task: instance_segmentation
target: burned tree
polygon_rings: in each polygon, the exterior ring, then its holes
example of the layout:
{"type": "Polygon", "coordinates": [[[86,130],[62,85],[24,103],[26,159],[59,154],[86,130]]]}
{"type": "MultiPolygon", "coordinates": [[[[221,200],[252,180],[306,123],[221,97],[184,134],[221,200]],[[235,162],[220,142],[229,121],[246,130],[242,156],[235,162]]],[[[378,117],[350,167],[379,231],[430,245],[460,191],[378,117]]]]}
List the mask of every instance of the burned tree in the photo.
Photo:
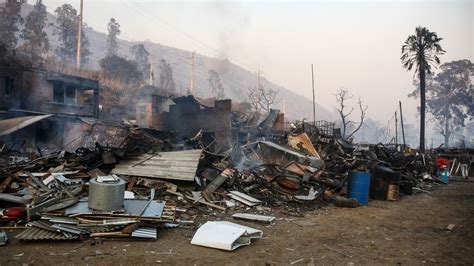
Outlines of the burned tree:
{"type": "Polygon", "coordinates": [[[101,67],[101,71],[104,76],[110,79],[114,80],[118,80],[125,83],[130,84],[136,84],[142,81],[143,77],[137,66],[136,62],[127,59],[116,55],[109,55],[102,59],[101,59],[99,63],[101,67]]]}
{"type": "Polygon", "coordinates": [[[47,33],[45,32],[45,28],[47,24],[47,12],[46,7],[41,0],[38,0],[34,6],[33,10],[27,15],[24,28],[22,31],[22,37],[24,40],[23,49],[27,51],[31,56],[34,62],[38,61],[42,58],[44,54],[48,52],[50,47],[47,33]]]}
{"type": "Polygon", "coordinates": [[[353,107],[349,107],[348,103],[354,96],[346,89],[341,88],[335,95],[336,96],[336,100],[339,105],[335,108],[340,116],[341,120],[342,134],[343,139],[349,139],[358,131],[359,131],[363,124],[368,106],[363,107],[363,103],[359,97],[357,104],[360,111],[360,119],[358,123],[350,119],[350,115],[351,115],[355,108],[353,107]],[[347,132],[352,131],[351,134],[347,132]]]}
{"type": "Polygon", "coordinates": [[[259,112],[261,109],[261,103],[260,105],[261,99],[261,94],[257,87],[249,87],[248,90],[248,96],[247,94],[249,104],[251,105],[251,109],[255,112],[259,112]]]}
{"type": "Polygon", "coordinates": [[[160,75],[160,88],[166,91],[171,92],[175,92],[176,90],[176,85],[173,78],[173,71],[170,65],[165,59],[161,59],[159,63],[160,75]]]}
{"type": "Polygon", "coordinates": [[[6,0],[0,8],[0,42],[3,42],[7,49],[14,49],[18,41],[17,34],[19,30],[19,25],[23,24],[24,21],[21,15],[21,8],[22,2],[15,0],[6,0]]]}
{"type": "Polygon", "coordinates": [[[262,86],[260,85],[256,87],[249,87],[247,96],[250,104],[255,112],[259,112],[261,110],[268,112],[270,111],[272,105],[274,104],[279,93],[279,90],[270,88],[266,89],[262,86]]]}
{"type": "Polygon", "coordinates": [[[266,89],[262,88],[261,90],[262,94],[262,100],[260,103],[262,107],[262,109],[268,112],[270,112],[270,109],[273,104],[274,104],[279,93],[279,89],[275,89],[271,88],[266,89]]]}
{"type": "MultiPolygon", "coordinates": [[[[64,4],[58,8],[54,11],[57,17],[57,23],[55,27],[54,33],[58,38],[59,42],[59,46],[56,50],[56,54],[60,57],[63,62],[72,64],[76,62],[77,42],[77,31],[80,20],[76,10],[69,4],[64,4]]],[[[89,47],[89,41],[83,30],[81,36],[81,61],[83,65],[87,62],[87,58],[90,54],[89,47]]]]}
{"type": "Polygon", "coordinates": [[[142,74],[144,79],[145,79],[150,76],[150,69],[151,65],[149,62],[149,52],[145,49],[144,44],[137,44],[132,46],[130,50],[132,54],[134,57],[134,59],[137,64],[139,70],[142,74]]]}
{"type": "Polygon", "coordinates": [[[117,54],[118,46],[118,36],[121,32],[120,28],[120,24],[114,19],[116,18],[110,18],[110,20],[107,26],[108,31],[107,40],[107,55],[110,55],[117,54]]]}
{"type": "Polygon", "coordinates": [[[224,99],[225,97],[224,88],[221,82],[219,74],[214,70],[210,69],[212,70],[209,70],[209,78],[208,80],[211,91],[217,99],[224,99]]]}

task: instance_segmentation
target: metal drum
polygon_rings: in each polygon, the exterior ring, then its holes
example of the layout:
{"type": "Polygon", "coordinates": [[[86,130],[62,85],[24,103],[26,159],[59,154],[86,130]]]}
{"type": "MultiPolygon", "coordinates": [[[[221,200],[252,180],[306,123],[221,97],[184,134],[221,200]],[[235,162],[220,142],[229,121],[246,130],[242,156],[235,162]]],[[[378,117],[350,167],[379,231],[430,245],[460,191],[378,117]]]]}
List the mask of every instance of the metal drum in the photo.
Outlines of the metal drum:
{"type": "Polygon", "coordinates": [[[96,210],[109,211],[114,211],[123,210],[124,200],[125,182],[122,178],[115,181],[109,182],[98,182],[96,178],[92,178],[89,182],[89,195],[88,204],[89,208],[96,210]]]}
{"type": "Polygon", "coordinates": [[[368,203],[369,194],[370,180],[370,173],[368,172],[358,171],[354,171],[350,173],[350,176],[348,184],[348,197],[351,198],[355,198],[362,205],[367,205],[368,203]]]}

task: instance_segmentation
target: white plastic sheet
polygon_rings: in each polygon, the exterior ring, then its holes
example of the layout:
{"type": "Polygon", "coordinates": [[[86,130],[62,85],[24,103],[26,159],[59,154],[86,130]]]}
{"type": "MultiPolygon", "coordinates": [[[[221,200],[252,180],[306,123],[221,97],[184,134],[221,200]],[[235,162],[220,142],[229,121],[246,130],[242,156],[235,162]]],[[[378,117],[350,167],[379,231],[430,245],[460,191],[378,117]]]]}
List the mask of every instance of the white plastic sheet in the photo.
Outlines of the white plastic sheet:
{"type": "Polygon", "coordinates": [[[242,246],[250,245],[252,239],[257,239],[262,237],[263,233],[261,230],[225,221],[208,221],[197,230],[191,242],[191,244],[232,251],[242,246]]]}

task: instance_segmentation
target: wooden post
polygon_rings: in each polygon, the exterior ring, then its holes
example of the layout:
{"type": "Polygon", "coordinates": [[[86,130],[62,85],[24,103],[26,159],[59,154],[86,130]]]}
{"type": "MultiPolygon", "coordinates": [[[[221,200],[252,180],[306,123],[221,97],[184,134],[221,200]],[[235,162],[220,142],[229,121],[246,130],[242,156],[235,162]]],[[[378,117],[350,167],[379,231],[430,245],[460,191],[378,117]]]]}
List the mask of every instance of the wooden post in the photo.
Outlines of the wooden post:
{"type": "Polygon", "coordinates": [[[401,101],[399,101],[400,115],[400,120],[402,132],[403,144],[405,147],[406,145],[405,139],[404,128],[403,118],[402,109],[402,105],[401,101]]]}
{"type": "Polygon", "coordinates": [[[189,88],[188,94],[191,95],[193,94],[194,87],[195,71],[195,52],[192,52],[192,56],[191,71],[190,87],[189,88]]]}
{"type": "Polygon", "coordinates": [[[399,144],[398,143],[398,122],[397,111],[395,111],[395,145],[399,144]]]}
{"type": "Polygon", "coordinates": [[[80,12],[78,24],[77,42],[76,61],[76,66],[79,70],[81,67],[81,40],[82,30],[83,12],[83,0],[80,0],[80,12]]]}
{"type": "Polygon", "coordinates": [[[317,126],[315,124],[316,119],[315,121],[315,97],[314,80],[314,75],[313,64],[311,64],[312,80],[312,86],[313,102],[313,126],[317,126]]]}

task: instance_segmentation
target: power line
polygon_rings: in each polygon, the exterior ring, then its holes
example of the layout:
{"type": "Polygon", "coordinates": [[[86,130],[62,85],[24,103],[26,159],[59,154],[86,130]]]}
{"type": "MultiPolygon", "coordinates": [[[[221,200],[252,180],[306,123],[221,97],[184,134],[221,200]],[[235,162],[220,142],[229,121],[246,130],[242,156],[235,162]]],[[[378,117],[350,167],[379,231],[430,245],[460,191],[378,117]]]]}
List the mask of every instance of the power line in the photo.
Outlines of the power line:
{"type": "MultiPolygon", "coordinates": [[[[152,19],[153,20],[165,25],[165,26],[170,27],[172,31],[180,34],[193,41],[198,45],[209,51],[211,51],[218,58],[221,53],[222,52],[205,43],[199,40],[193,36],[181,30],[176,27],[165,21],[164,20],[152,15],[145,11],[145,9],[141,9],[139,4],[135,2],[131,3],[134,4],[134,8],[140,12],[141,14],[146,15],[152,19]]],[[[229,59],[246,68],[250,69],[254,68],[245,64],[239,60],[237,60],[228,56],[229,59]]],[[[126,1],[121,0],[121,3],[127,5],[126,1]]]]}
{"type": "MultiPolygon", "coordinates": [[[[198,40],[192,36],[174,27],[165,21],[159,19],[155,16],[152,16],[141,9],[137,7],[129,5],[125,1],[121,1],[122,4],[133,7],[136,10],[141,14],[147,16],[151,17],[152,20],[156,20],[165,25],[169,27],[175,32],[181,33],[188,38],[196,42],[202,47],[209,50],[214,51],[218,55],[220,52],[204,43],[198,40]]],[[[220,76],[221,80],[226,81],[230,85],[241,87],[246,87],[242,83],[238,81],[232,80],[224,76],[220,76]]],[[[180,58],[176,61],[172,63],[177,66],[181,63],[188,65],[192,65],[188,62],[184,60],[189,58],[180,58]]],[[[240,62],[229,57],[233,61],[238,63],[241,65],[251,69],[251,67],[245,65],[240,62]]],[[[208,73],[201,72],[203,77],[207,80],[208,73]]],[[[174,60],[176,57],[170,55],[168,51],[167,57],[172,57],[174,60]]],[[[138,6],[138,3],[132,3],[138,6]]],[[[181,76],[185,76],[182,73],[181,76]]],[[[185,68],[180,68],[183,69],[185,68]]]]}

